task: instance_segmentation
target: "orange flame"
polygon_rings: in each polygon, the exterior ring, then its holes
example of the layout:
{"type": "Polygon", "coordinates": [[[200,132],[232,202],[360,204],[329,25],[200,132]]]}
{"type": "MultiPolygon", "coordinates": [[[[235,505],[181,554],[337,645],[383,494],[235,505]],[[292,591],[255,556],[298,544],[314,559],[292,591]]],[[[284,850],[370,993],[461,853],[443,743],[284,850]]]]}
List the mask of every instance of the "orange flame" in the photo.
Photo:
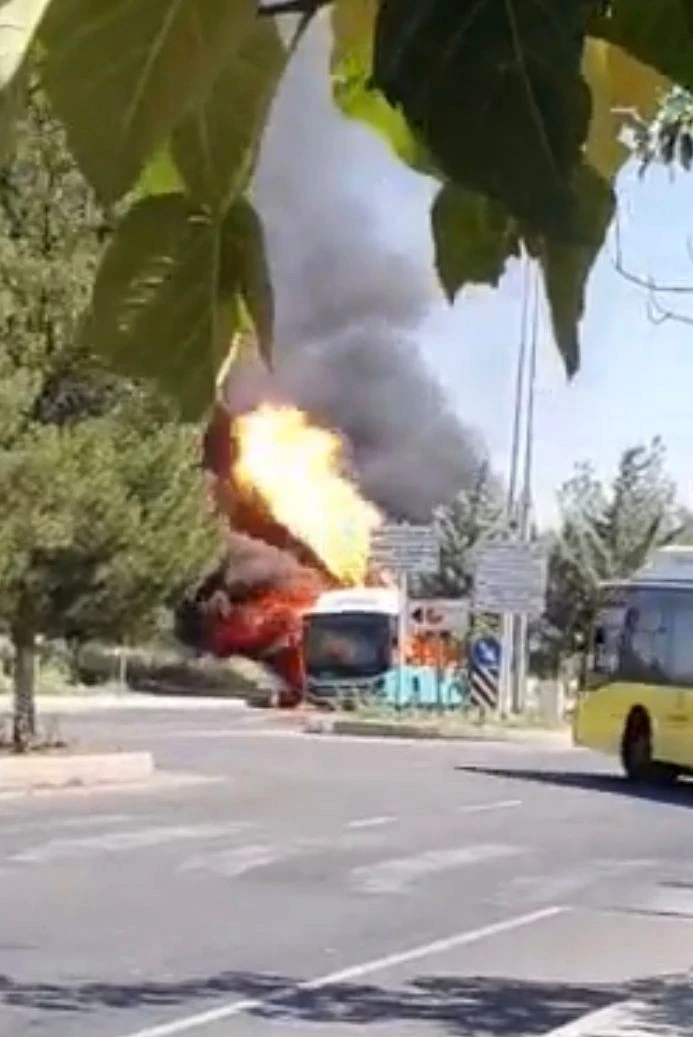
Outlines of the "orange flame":
{"type": "Polygon", "coordinates": [[[344,474],[344,451],[339,437],[330,431],[310,424],[305,414],[293,407],[262,405],[257,409],[236,419],[233,431],[237,446],[237,455],[233,468],[234,479],[239,486],[257,493],[277,520],[315,552],[337,579],[351,584],[364,582],[367,574],[371,534],[383,520],[376,507],[363,498],[354,484],[344,474]]]}

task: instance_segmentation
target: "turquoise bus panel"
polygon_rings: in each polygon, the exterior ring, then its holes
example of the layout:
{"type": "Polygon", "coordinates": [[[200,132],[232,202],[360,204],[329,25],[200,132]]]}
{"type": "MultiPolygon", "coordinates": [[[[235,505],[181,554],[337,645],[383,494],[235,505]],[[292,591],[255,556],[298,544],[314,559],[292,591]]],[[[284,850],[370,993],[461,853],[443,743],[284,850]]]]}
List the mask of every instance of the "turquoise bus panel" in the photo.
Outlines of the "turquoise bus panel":
{"type": "Polygon", "coordinates": [[[448,709],[459,708],[465,703],[467,695],[466,681],[463,674],[451,670],[441,671],[431,666],[412,666],[392,669],[385,678],[384,689],[378,697],[392,707],[412,707],[448,709]]]}

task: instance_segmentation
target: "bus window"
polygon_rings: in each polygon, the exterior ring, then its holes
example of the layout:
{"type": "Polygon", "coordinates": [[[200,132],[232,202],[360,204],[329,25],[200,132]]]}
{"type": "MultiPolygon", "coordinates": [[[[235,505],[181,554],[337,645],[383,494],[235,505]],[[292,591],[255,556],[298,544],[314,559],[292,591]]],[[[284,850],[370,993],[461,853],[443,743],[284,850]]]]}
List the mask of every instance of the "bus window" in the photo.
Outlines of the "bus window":
{"type": "Polygon", "coordinates": [[[639,588],[634,590],[624,617],[623,631],[620,648],[618,674],[619,679],[629,682],[659,684],[666,683],[668,679],[669,647],[671,625],[668,618],[666,597],[659,591],[639,588]]]}
{"type": "Polygon", "coordinates": [[[307,674],[320,680],[375,677],[386,671],[392,664],[389,617],[378,613],[327,613],[311,615],[304,623],[304,663],[307,674]]]}
{"type": "Polygon", "coordinates": [[[585,684],[586,688],[594,687],[616,677],[619,669],[619,660],[626,609],[626,601],[612,601],[605,604],[597,616],[593,630],[592,647],[588,662],[585,684]]]}
{"type": "Polygon", "coordinates": [[[677,592],[673,599],[672,608],[672,626],[670,672],[672,682],[679,685],[693,686],[693,593],[677,592]]]}
{"type": "Polygon", "coordinates": [[[609,681],[617,680],[636,683],[666,683],[668,679],[671,624],[668,614],[668,603],[665,595],[655,589],[632,588],[608,591],[602,608],[598,613],[593,630],[591,654],[588,661],[586,687],[592,688],[609,681]]]}

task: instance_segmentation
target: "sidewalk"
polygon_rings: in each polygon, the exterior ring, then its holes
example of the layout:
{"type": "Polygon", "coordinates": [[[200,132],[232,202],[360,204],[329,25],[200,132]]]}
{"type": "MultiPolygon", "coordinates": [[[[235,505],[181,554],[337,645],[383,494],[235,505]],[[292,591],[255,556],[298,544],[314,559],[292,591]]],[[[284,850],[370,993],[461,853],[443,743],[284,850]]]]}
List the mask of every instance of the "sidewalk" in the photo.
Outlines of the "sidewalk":
{"type": "Polygon", "coordinates": [[[318,735],[341,735],[355,737],[394,738],[408,740],[421,739],[527,743],[558,748],[569,748],[573,745],[569,727],[553,728],[507,723],[482,725],[456,718],[407,717],[405,713],[401,718],[360,717],[348,714],[312,714],[305,718],[304,729],[306,733],[318,735]]]}
{"type": "Polygon", "coordinates": [[[553,1031],[544,1037],[693,1037],[693,974],[668,981],[662,990],[651,997],[643,996],[615,1004],[587,1015],[553,1031]]]}
{"type": "MultiPolygon", "coordinates": [[[[117,710],[159,711],[191,711],[210,710],[238,712],[247,710],[247,705],[244,699],[187,695],[156,695],[129,691],[121,692],[105,692],[83,693],[75,695],[39,695],[36,700],[38,714],[75,713],[117,710]]],[[[9,713],[12,707],[11,695],[2,695],[0,699],[0,715],[9,713]]]]}

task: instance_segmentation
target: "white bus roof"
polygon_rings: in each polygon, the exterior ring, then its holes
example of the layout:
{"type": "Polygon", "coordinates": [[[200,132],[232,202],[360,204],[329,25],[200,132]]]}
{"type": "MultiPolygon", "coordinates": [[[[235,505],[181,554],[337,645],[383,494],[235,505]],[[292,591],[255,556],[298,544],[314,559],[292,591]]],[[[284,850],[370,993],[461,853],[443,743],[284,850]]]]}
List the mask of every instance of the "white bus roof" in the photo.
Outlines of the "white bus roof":
{"type": "Polygon", "coordinates": [[[400,602],[400,595],[397,588],[352,587],[343,589],[328,591],[321,594],[313,606],[303,614],[308,615],[347,612],[369,612],[382,613],[395,616],[399,614],[400,602]]]}
{"type": "Polygon", "coordinates": [[[668,546],[656,550],[650,559],[632,578],[618,581],[607,581],[606,586],[639,586],[680,587],[693,588],[693,547],[679,546],[668,546]]]}

